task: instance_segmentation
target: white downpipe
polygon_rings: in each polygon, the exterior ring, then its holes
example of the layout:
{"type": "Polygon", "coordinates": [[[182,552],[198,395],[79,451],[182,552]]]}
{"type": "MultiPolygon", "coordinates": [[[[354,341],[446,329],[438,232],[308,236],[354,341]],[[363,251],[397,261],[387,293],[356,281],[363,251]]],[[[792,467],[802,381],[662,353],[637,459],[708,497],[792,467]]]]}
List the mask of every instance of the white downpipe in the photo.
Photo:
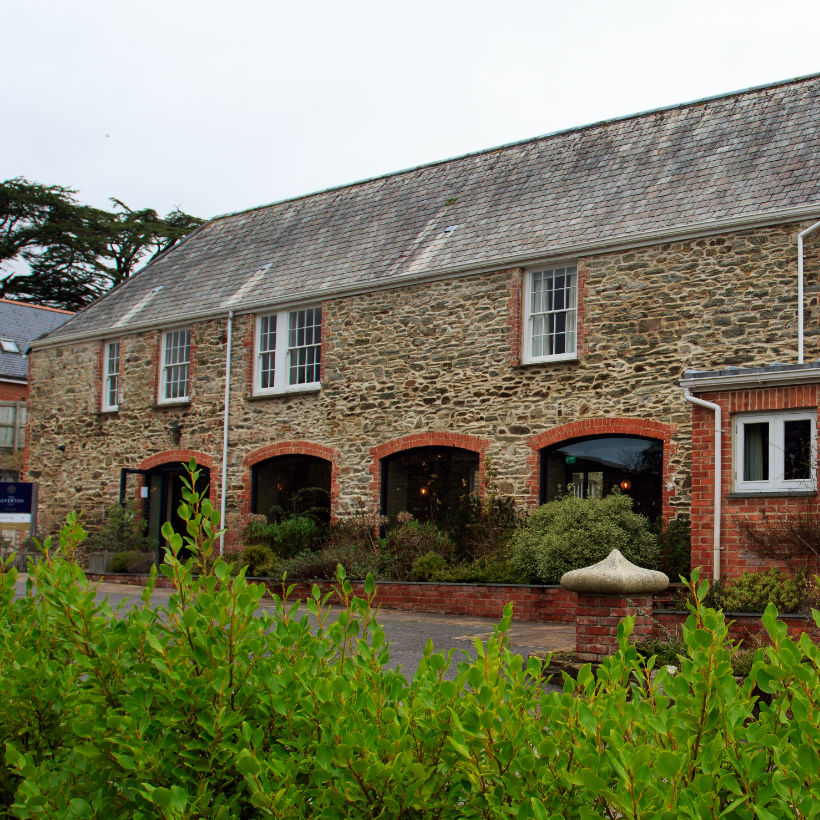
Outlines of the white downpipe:
{"type": "Polygon", "coordinates": [[[714,414],[714,521],[713,548],[713,579],[716,581],[720,580],[720,559],[721,543],[720,539],[721,523],[721,487],[722,465],[722,411],[719,405],[693,396],[688,388],[684,389],[684,398],[691,403],[712,410],[714,414]]]}
{"type": "MultiPolygon", "coordinates": [[[[229,419],[230,401],[230,387],[232,352],[232,329],[234,313],[232,309],[228,314],[227,323],[225,380],[223,430],[221,482],[220,527],[224,529],[226,510],[227,484],[227,470],[229,419]]],[[[219,552],[220,556],[224,555],[224,546],[225,534],[223,530],[219,540],[219,552]]]]}
{"type": "Polygon", "coordinates": [[[820,222],[818,222],[798,234],[798,363],[803,365],[804,359],[804,252],[803,239],[820,227],[820,222]]]}

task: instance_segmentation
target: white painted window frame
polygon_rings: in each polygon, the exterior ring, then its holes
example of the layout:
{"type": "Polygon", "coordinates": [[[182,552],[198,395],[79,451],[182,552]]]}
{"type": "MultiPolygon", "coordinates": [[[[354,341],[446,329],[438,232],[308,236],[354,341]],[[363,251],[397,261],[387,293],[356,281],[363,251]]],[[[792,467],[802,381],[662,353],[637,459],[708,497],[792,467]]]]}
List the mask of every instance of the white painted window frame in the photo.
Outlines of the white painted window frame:
{"type": "Polygon", "coordinates": [[[526,271],[524,278],[522,320],[523,324],[522,341],[522,363],[531,364],[577,360],[578,354],[578,280],[577,264],[563,264],[536,268],[526,271]],[[572,289],[573,297],[571,306],[561,311],[554,311],[567,314],[567,324],[572,326],[573,340],[572,349],[559,354],[537,355],[533,354],[533,331],[535,320],[535,316],[532,309],[532,294],[533,278],[539,274],[558,275],[562,272],[566,275],[571,275],[575,278],[572,289]]]}
{"type": "Polygon", "coordinates": [[[190,402],[191,354],[190,356],[191,336],[190,328],[184,326],[171,328],[162,331],[162,340],[160,352],[158,395],[157,402],[161,405],[183,404],[190,402]],[[168,386],[167,375],[170,369],[179,366],[187,366],[187,371],[184,396],[166,397],[166,390],[168,386]],[[187,360],[170,363],[165,362],[170,338],[174,333],[187,333],[187,360]]]}
{"type": "MultiPolygon", "coordinates": [[[[264,396],[303,392],[314,392],[321,389],[321,381],[317,380],[309,383],[289,384],[291,351],[296,348],[289,348],[289,338],[291,315],[306,310],[319,310],[321,323],[321,305],[309,305],[257,315],[255,322],[255,346],[253,389],[253,396],[264,396]],[[276,318],[276,327],[274,361],[274,382],[272,386],[262,387],[262,370],[263,354],[271,352],[262,348],[262,330],[264,319],[276,318]]],[[[321,368],[321,351],[322,343],[320,338],[319,346],[319,368],[321,368]]]]}
{"type": "Polygon", "coordinates": [[[733,419],[734,493],[749,493],[803,491],[817,491],[817,412],[812,410],[790,411],[792,410],[763,413],[748,413],[736,414],[733,419]],[[811,436],[810,449],[812,460],[810,478],[785,480],[784,442],[786,421],[806,421],[811,422],[811,436]],[[745,466],[744,427],[747,423],[754,424],[767,423],[769,427],[769,479],[753,481],[743,479],[745,466]]]}
{"type": "Polygon", "coordinates": [[[102,412],[116,412],[119,408],[120,347],[120,340],[106,340],[103,345],[102,408],[102,412]],[[112,348],[116,348],[114,356],[112,358],[112,348]],[[111,401],[112,394],[115,399],[111,401]],[[111,369],[113,364],[116,369],[111,369]]]}

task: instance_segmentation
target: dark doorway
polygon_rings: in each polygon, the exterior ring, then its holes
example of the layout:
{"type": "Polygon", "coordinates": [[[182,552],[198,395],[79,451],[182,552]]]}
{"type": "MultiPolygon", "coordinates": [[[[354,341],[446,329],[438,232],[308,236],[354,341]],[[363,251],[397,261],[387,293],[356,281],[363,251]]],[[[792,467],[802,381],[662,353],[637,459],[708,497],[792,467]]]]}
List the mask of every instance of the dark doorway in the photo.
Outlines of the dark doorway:
{"type": "MultiPolygon", "coordinates": [[[[144,472],[144,486],[148,489],[144,504],[144,515],[147,522],[147,536],[162,549],[167,545],[160,531],[165,522],[170,522],[174,531],[184,536],[186,534],[185,525],[177,512],[182,501],[183,477],[188,475],[182,464],[169,463],[144,472]]],[[[199,492],[204,492],[210,483],[210,469],[199,466],[200,472],[195,489],[199,492]]],[[[188,557],[189,552],[184,549],[179,558],[188,557]]]]}
{"type": "Polygon", "coordinates": [[[252,471],[252,512],[265,515],[269,522],[275,522],[293,515],[310,517],[320,523],[328,523],[330,516],[331,462],[317,457],[296,454],[275,457],[255,464],[252,471]]]}
{"type": "Polygon", "coordinates": [[[477,453],[453,447],[424,447],[403,451],[382,460],[382,511],[393,525],[399,512],[406,511],[420,521],[431,521],[440,525],[462,505],[466,498],[477,490],[479,458],[477,453]]]}
{"type": "Polygon", "coordinates": [[[622,435],[579,437],[541,450],[541,503],[554,500],[569,492],[579,497],[602,497],[612,492],[616,487],[632,498],[634,510],[652,520],[662,516],[662,490],[663,444],[660,440],[642,437],[622,435]]]}

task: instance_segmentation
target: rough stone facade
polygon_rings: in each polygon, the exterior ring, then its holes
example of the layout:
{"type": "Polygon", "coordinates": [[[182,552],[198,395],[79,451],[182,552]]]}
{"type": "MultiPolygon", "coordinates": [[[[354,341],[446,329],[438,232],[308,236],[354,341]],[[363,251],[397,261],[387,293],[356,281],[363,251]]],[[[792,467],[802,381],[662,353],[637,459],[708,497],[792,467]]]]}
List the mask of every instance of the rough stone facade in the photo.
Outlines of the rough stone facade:
{"type": "MultiPolygon", "coordinates": [[[[667,518],[690,512],[691,409],[678,384],[684,370],[796,360],[796,232],[806,225],[789,224],[638,248],[577,259],[579,279],[579,354],[576,361],[520,365],[522,271],[514,268],[323,300],[322,390],[257,398],[251,396],[254,316],[238,315],[234,318],[227,479],[227,526],[234,539],[249,508],[251,466],[272,453],[322,454],[333,462],[332,511],[338,516],[361,505],[372,509],[378,498],[379,458],[403,446],[445,442],[448,435],[479,454],[482,469],[490,458],[500,490],[527,506],[538,502],[538,449],[562,435],[586,435],[608,430],[649,435],[664,440],[664,513],[667,518]]],[[[58,522],[70,509],[83,508],[92,525],[117,497],[121,468],[174,461],[179,451],[200,453],[211,464],[212,497],[220,498],[227,318],[192,325],[191,401],[178,407],[156,404],[160,332],[155,331],[121,335],[121,402],[118,412],[100,413],[102,340],[35,349],[30,359],[31,406],[26,478],[40,482],[40,507],[46,522],[58,522]],[[182,439],[175,443],[168,428],[177,422],[182,439]]],[[[817,356],[818,253],[806,260],[806,356],[817,356]]]]}

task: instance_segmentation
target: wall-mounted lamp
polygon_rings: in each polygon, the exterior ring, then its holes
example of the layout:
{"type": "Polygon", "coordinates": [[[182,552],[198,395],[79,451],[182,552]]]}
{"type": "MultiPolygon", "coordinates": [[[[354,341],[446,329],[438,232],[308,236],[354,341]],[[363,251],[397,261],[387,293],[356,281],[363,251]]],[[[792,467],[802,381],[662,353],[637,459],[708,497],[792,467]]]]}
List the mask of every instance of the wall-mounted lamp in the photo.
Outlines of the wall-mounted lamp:
{"type": "Polygon", "coordinates": [[[622,479],[619,485],[621,489],[626,492],[630,490],[632,486],[632,482],[628,479],[622,479]]]}
{"type": "Polygon", "coordinates": [[[168,426],[168,430],[170,434],[172,443],[178,446],[181,440],[182,427],[176,420],[168,426]]]}
{"type": "Polygon", "coordinates": [[[419,491],[421,496],[427,496],[430,490],[426,487],[421,487],[419,491]]]}

